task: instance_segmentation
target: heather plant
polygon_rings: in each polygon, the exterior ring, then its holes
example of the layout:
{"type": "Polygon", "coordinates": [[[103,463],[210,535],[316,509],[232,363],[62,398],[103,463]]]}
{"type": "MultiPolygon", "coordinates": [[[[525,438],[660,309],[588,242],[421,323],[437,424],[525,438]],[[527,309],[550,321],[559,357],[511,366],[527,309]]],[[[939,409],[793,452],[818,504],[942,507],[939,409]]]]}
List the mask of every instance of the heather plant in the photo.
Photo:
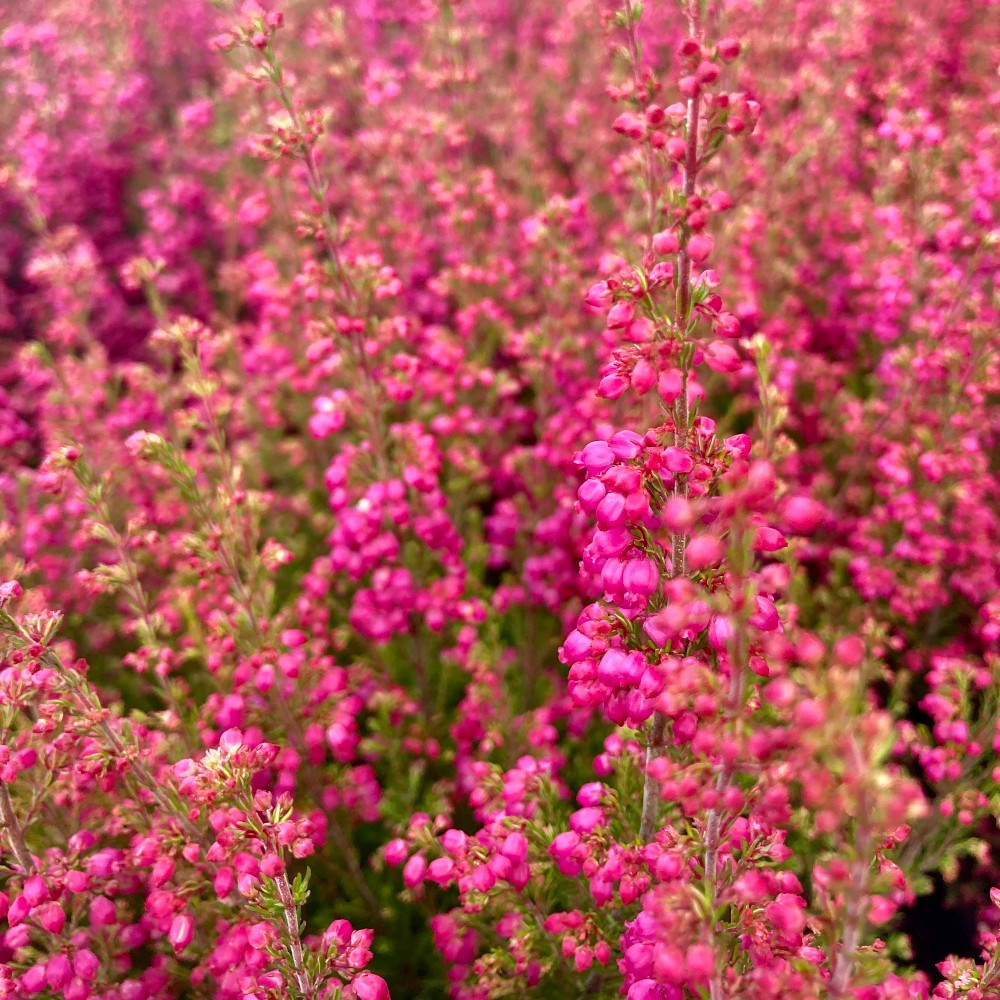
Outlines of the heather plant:
{"type": "Polygon", "coordinates": [[[996,810],[1000,738],[996,440],[997,22],[990,3],[903,4],[496,2],[272,4],[151,0],[129,11],[91,2],[30,4],[3,13],[0,350],[0,996],[87,998],[455,997],[816,998],[990,997],[999,994],[996,810]],[[944,926],[963,915],[968,929],[945,946],[944,926]]]}

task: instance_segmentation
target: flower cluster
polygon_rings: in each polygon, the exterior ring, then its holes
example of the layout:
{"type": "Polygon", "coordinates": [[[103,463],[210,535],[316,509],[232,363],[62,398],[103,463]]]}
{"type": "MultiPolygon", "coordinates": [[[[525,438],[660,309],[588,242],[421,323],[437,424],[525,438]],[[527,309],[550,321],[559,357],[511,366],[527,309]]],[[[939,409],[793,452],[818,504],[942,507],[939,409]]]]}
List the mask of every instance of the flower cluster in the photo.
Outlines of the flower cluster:
{"type": "Polygon", "coordinates": [[[0,28],[5,97],[0,134],[0,997],[141,1000],[185,996],[248,1000],[494,1000],[517,996],[647,1000],[990,998],[999,990],[1000,498],[996,281],[1000,195],[996,18],[990,2],[748,4],[731,0],[314,3],[25,0],[0,28]]]}

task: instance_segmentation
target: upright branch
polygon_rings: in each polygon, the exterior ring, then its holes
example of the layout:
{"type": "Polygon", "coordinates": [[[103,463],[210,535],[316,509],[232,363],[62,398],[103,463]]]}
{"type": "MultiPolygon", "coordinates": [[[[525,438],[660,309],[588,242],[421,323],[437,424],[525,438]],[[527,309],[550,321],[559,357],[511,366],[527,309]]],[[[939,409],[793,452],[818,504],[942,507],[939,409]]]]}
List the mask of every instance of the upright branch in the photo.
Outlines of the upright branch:
{"type": "Polygon", "coordinates": [[[296,983],[304,1000],[313,1000],[315,993],[311,979],[306,971],[299,925],[299,914],[291,888],[286,875],[282,872],[274,878],[276,892],[283,911],[288,939],[289,954],[294,972],[296,983]]]}
{"type": "Polygon", "coordinates": [[[368,436],[379,476],[384,480],[390,478],[388,446],[381,420],[381,388],[365,344],[365,327],[373,318],[374,299],[355,275],[344,253],[342,226],[328,205],[329,182],[321,169],[316,148],[324,127],[319,113],[300,110],[273,43],[274,36],[285,22],[280,11],[254,14],[249,24],[236,27],[221,43],[225,48],[237,43],[255,54],[260,63],[259,73],[272,85],[276,97],[287,118],[286,126],[276,125],[260,147],[261,155],[267,158],[286,156],[299,160],[303,165],[306,187],[315,207],[315,217],[308,225],[321,245],[332,274],[337,303],[347,318],[345,329],[354,364],[360,377],[368,436]]]}
{"type": "Polygon", "coordinates": [[[26,843],[23,831],[16,815],[6,782],[0,782],[0,817],[7,835],[14,856],[23,873],[30,874],[35,871],[34,863],[26,843]]]}
{"type": "MultiPolygon", "coordinates": [[[[640,842],[648,842],[655,832],[659,811],[659,784],[650,766],[661,754],[666,721],[660,712],[655,712],[648,732],[639,835],[640,842]]],[[[687,97],[685,116],[685,145],[682,169],[682,187],[684,203],[689,205],[696,193],[699,159],[700,85],[696,79],[691,92],[687,97]]],[[[690,236],[680,241],[677,268],[674,327],[685,338],[690,324],[691,302],[691,258],[688,246],[690,236]]],[[[677,448],[686,449],[690,432],[691,414],[688,393],[693,352],[682,352],[680,367],[680,390],[673,405],[674,443],[677,448]]],[[[672,570],[675,577],[685,576],[685,559],[689,531],[675,531],[672,537],[672,570]]],[[[700,49],[703,38],[699,0],[690,0],[687,6],[688,36],[700,49]]],[[[687,500],[689,493],[687,477],[679,477],[674,481],[673,495],[687,500]]]]}

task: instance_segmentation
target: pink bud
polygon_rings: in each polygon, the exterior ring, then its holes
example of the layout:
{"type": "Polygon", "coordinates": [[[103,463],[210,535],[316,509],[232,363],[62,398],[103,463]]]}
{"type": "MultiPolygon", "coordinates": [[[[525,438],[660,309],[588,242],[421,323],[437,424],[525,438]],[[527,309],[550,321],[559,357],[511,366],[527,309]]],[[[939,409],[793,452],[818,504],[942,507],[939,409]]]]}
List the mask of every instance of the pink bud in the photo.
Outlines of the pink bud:
{"type": "Polygon", "coordinates": [[[686,962],[689,977],[694,981],[703,983],[708,981],[715,969],[715,956],[710,946],[703,944],[694,944],[687,949],[686,962]]]}
{"type": "Polygon", "coordinates": [[[665,148],[668,156],[675,161],[681,161],[685,158],[687,150],[687,145],[684,139],[677,137],[673,137],[666,141],[665,148]]]}
{"type": "Polygon", "coordinates": [[[42,962],[32,966],[25,971],[21,977],[19,983],[20,988],[23,993],[32,996],[42,991],[46,985],[46,963],[42,962]]]}
{"type": "Polygon", "coordinates": [[[681,394],[683,390],[683,383],[682,374],[674,368],[661,373],[658,380],[657,387],[659,394],[667,404],[672,404],[681,394]]]}
{"type": "Polygon", "coordinates": [[[61,990],[72,978],[72,967],[69,959],[64,953],[58,953],[50,958],[47,964],[46,977],[48,985],[55,990],[61,990]]]}
{"type": "Polygon", "coordinates": [[[284,872],[285,866],[281,858],[276,854],[272,853],[268,853],[261,859],[260,866],[260,872],[265,876],[271,878],[276,878],[284,872]]]}
{"type": "Polygon", "coordinates": [[[570,664],[578,662],[590,656],[592,645],[591,639],[575,628],[567,637],[562,647],[561,657],[563,662],[570,664]]]}
{"type": "Polygon", "coordinates": [[[662,516],[665,525],[673,534],[680,534],[687,533],[694,524],[695,518],[693,509],[689,501],[681,496],[674,496],[669,499],[664,506],[662,516]]]}
{"type": "Polygon", "coordinates": [[[25,897],[22,895],[14,899],[10,905],[6,914],[9,925],[13,928],[19,926],[28,916],[32,908],[25,897]]]}
{"type": "Polygon", "coordinates": [[[741,336],[741,325],[739,320],[734,314],[726,312],[720,312],[713,322],[713,331],[720,336],[735,340],[741,336]]]}
{"type": "Polygon", "coordinates": [[[679,240],[676,234],[673,230],[664,230],[653,236],[653,249],[658,255],[665,256],[678,252],[680,245],[679,240]]]}
{"type": "Polygon", "coordinates": [[[734,60],[739,56],[741,49],[741,44],[736,38],[728,37],[723,39],[718,43],[717,50],[720,58],[726,62],[730,62],[734,60]]]}
{"type": "Polygon", "coordinates": [[[763,631],[775,631],[780,625],[780,619],[774,604],[771,599],[763,595],[757,595],[755,599],[757,610],[749,619],[749,623],[763,631]]]}
{"type": "Polygon", "coordinates": [[[526,837],[517,831],[508,835],[505,839],[501,848],[501,853],[516,864],[519,864],[525,861],[528,855],[529,844],[526,837]]]}
{"type": "Polygon", "coordinates": [[[618,461],[626,461],[637,457],[642,449],[643,440],[635,431],[618,431],[609,440],[607,444],[618,461]]]}
{"type": "Polygon", "coordinates": [[[780,516],[782,526],[789,534],[800,535],[808,535],[814,533],[824,521],[826,514],[826,510],[822,504],[807,496],[798,495],[787,498],[781,503],[780,516]]]}
{"type": "MultiPolygon", "coordinates": [[[[629,987],[626,1000],[661,1000],[666,994],[663,987],[655,980],[647,978],[636,981],[629,987]]],[[[679,976],[664,977],[673,981],[678,980],[679,976]]]]}
{"type": "Polygon", "coordinates": [[[49,898],[49,892],[48,887],[44,879],[38,875],[33,875],[25,881],[22,892],[22,896],[30,907],[34,908],[49,898]]]}
{"type": "Polygon", "coordinates": [[[176,954],[184,950],[193,938],[194,924],[192,917],[186,913],[181,913],[174,916],[169,929],[168,938],[176,954]]]}
{"type": "Polygon", "coordinates": [[[116,923],[117,918],[115,904],[105,896],[99,894],[91,900],[89,908],[90,918],[91,924],[95,926],[110,926],[116,923]]]}
{"type": "Polygon", "coordinates": [[[730,345],[723,341],[712,341],[704,347],[704,361],[713,371],[729,373],[737,371],[742,367],[742,363],[736,350],[730,345]]]}
{"type": "Polygon", "coordinates": [[[668,470],[676,474],[685,474],[690,472],[694,467],[694,461],[688,452],[680,448],[673,446],[669,446],[663,453],[664,464],[668,470]]]}
{"type": "Polygon", "coordinates": [[[598,525],[604,530],[619,527],[625,523],[625,497],[618,493],[612,492],[606,494],[597,507],[595,512],[598,525]]]}
{"type": "Polygon", "coordinates": [[[403,881],[405,886],[409,888],[413,888],[421,883],[427,870],[427,864],[423,855],[418,854],[411,857],[404,867],[403,872],[403,881]]]}
{"type": "Polygon", "coordinates": [[[657,613],[647,618],[643,626],[646,633],[657,646],[665,647],[670,640],[676,636],[677,631],[673,624],[672,617],[667,613],[668,609],[664,609],[657,613]]]}
{"type": "Polygon", "coordinates": [[[222,733],[219,740],[219,749],[226,751],[236,750],[242,745],[243,739],[243,734],[238,728],[230,728],[222,733]]]}
{"type": "Polygon", "coordinates": [[[86,873],[76,870],[70,870],[66,875],[66,886],[69,891],[74,894],[84,892],[88,890],[90,885],[90,878],[86,873]]]}
{"type": "Polygon", "coordinates": [[[730,195],[725,191],[720,189],[715,191],[710,195],[708,200],[710,208],[716,212],[726,211],[732,207],[734,203],[730,195]]]}
{"type": "Polygon", "coordinates": [[[239,872],[236,878],[236,885],[238,893],[245,898],[250,899],[256,897],[259,890],[259,880],[257,875],[247,872],[239,872]]]}
{"type": "Polygon", "coordinates": [[[607,492],[606,486],[597,478],[589,478],[582,483],[577,494],[581,509],[588,513],[593,513],[604,498],[607,492]]]}
{"type": "Polygon", "coordinates": [[[768,918],[777,930],[783,934],[794,937],[802,933],[805,927],[806,921],[804,910],[804,904],[800,897],[784,893],[780,893],[773,902],[765,906],[765,912],[768,918]]]}
{"type": "Polygon", "coordinates": [[[625,507],[625,515],[628,522],[633,524],[641,521],[646,517],[650,510],[650,502],[649,497],[645,490],[641,489],[637,489],[629,494],[626,498],[625,507]]]}
{"type": "Polygon", "coordinates": [[[571,831],[581,834],[588,834],[606,822],[604,810],[598,807],[583,807],[570,815],[570,823],[571,831]]]}
{"type": "Polygon", "coordinates": [[[395,838],[386,845],[384,852],[386,863],[394,867],[403,863],[407,857],[409,852],[407,842],[401,838],[395,838]]]}
{"type": "Polygon", "coordinates": [[[390,1000],[390,995],[388,987],[384,979],[377,975],[367,972],[361,972],[353,981],[351,985],[358,1000],[390,1000]]]}
{"type": "Polygon", "coordinates": [[[656,384],[657,376],[654,367],[646,360],[641,358],[636,363],[631,374],[631,384],[636,393],[641,396],[647,392],[656,384]]]}
{"type": "Polygon", "coordinates": [[[859,636],[848,636],[837,641],[834,647],[834,653],[836,662],[852,668],[857,667],[861,664],[864,658],[865,650],[864,642],[859,636]]]}
{"type": "Polygon", "coordinates": [[[691,260],[697,263],[701,263],[708,259],[714,247],[714,240],[710,235],[703,233],[698,233],[691,236],[687,245],[687,252],[691,260]]]}
{"type": "Polygon", "coordinates": [[[597,394],[600,397],[606,399],[617,399],[625,392],[629,385],[628,379],[622,375],[617,373],[613,373],[603,377],[598,385],[597,394]]]}
{"type": "Polygon", "coordinates": [[[66,915],[61,906],[55,902],[49,902],[40,907],[35,914],[44,929],[49,932],[55,934],[61,933],[66,921],[66,915]]]}
{"type": "Polygon", "coordinates": [[[696,571],[708,568],[721,562],[725,552],[724,547],[720,540],[713,535],[704,534],[695,536],[689,541],[686,551],[686,561],[689,568],[696,571]]]}
{"type": "Polygon", "coordinates": [[[615,131],[628,137],[636,140],[641,139],[645,136],[647,127],[645,120],[630,112],[625,112],[616,118],[612,126],[615,131]]]}
{"type": "Polygon", "coordinates": [[[577,457],[577,462],[586,468],[590,476],[597,476],[604,472],[614,464],[616,459],[615,454],[607,443],[603,441],[593,441],[584,447],[577,457]]]}
{"type": "Polygon", "coordinates": [[[446,857],[442,857],[436,859],[431,862],[427,869],[426,875],[427,879],[443,886],[450,882],[453,878],[455,869],[455,863],[453,859],[446,857]]]}
{"type": "Polygon", "coordinates": [[[96,978],[99,967],[99,961],[96,955],[90,950],[85,948],[77,951],[73,957],[72,962],[75,974],[85,981],[90,982],[96,978]]]}
{"type": "Polygon", "coordinates": [[[602,309],[608,307],[612,301],[612,294],[606,282],[602,281],[594,284],[589,289],[585,298],[585,302],[594,309],[602,309]]]}
{"type": "Polygon", "coordinates": [[[219,869],[214,878],[213,883],[213,887],[219,899],[225,898],[232,891],[235,881],[233,869],[225,865],[219,869]]]}
{"type": "Polygon", "coordinates": [[[659,572],[655,563],[651,558],[643,557],[636,559],[631,559],[626,563],[623,573],[622,582],[626,592],[647,597],[655,592],[659,584],[659,572]]]}
{"type": "Polygon", "coordinates": [[[697,76],[693,75],[686,75],[679,80],[679,89],[682,95],[688,98],[694,98],[699,90],[699,80],[697,76]]]}
{"type": "Polygon", "coordinates": [[[150,884],[154,887],[160,887],[170,880],[174,871],[174,861],[168,857],[162,857],[154,864],[150,878],[150,884]]]}
{"type": "Polygon", "coordinates": [[[0,585],[0,608],[23,595],[23,589],[18,581],[6,581],[0,585]]]}
{"type": "Polygon", "coordinates": [[[307,636],[302,630],[289,628],[282,631],[280,637],[282,644],[289,648],[294,649],[305,645],[308,640],[307,636]]]}
{"type": "Polygon", "coordinates": [[[641,344],[650,342],[653,338],[655,332],[655,328],[649,319],[640,315],[634,319],[622,333],[622,337],[625,342],[633,344],[641,344]]]}
{"type": "Polygon", "coordinates": [[[753,550],[760,552],[771,552],[778,551],[787,546],[787,542],[781,532],[774,528],[766,525],[758,528],[756,537],[753,544],[753,550]]]}
{"type": "Polygon", "coordinates": [[[258,950],[265,950],[277,941],[278,933],[276,929],[270,924],[266,922],[258,922],[251,925],[247,931],[247,940],[251,948],[258,950]]]}
{"type": "Polygon", "coordinates": [[[634,318],[635,310],[633,303],[629,301],[622,301],[614,304],[609,311],[606,322],[608,329],[621,329],[628,326],[634,318]]]}
{"type": "Polygon", "coordinates": [[[714,63],[708,60],[704,60],[698,65],[697,74],[699,81],[703,84],[711,84],[718,80],[720,74],[719,67],[714,63]]]}
{"type": "Polygon", "coordinates": [[[752,448],[752,442],[749,436],[745,434],[738,434],[726,439],[723,443],[726,450],[731,452],[734,456],[744,458],[748,457],[752,448]]]}

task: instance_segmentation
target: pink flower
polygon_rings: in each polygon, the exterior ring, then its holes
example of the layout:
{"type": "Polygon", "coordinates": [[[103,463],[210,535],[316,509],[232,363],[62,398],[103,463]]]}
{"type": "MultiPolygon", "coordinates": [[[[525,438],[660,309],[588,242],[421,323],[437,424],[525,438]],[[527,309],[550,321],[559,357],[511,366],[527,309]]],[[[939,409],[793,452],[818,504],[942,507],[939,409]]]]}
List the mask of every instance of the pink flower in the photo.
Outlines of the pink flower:
{"type": "Polygon", "coordinates": [[[168,935],[168,939],[175,952],[179,953],[185,949],[193,938],[194,924],[192,917],[186,913],[179,913],[172,919],[168,935]]]}
{"type": "Polygon", "coordinates": [[[408,888],[412,888],[418,885],[423,879],[427,870],[427,863],[423,855],[418,854],[411,857],[404,867],[403,872],[403,882],[408,888]]]}
{"type": "Polygon", "coordinates": [[[630,112],[625,112],[616,118],[612,126],[615,131],[628,137],[634,139],[640,139],[645,136],[647,127],[644,119],[630,112]]]}
{"type": "Polygon", "coordinates": [[[230,728],[223,732],[220,737],[218,746],[220,750],[231,752],[238,750],[243,744],[243,734],[238,728],[230,728]]]}
{"type": "Polygon", "coordinates": [[[2,608],[12,601],[22,596],[23,590],[20,584],[16,581],[7,581],[0,584],[0,608],[2,608]]]}
{"type": "Polygon", "coordinates": [[[395,838],[387,844],[384,850],[384,854],[387,864],[394,867],[403,863],[406,859],[409,853],[409,849],[406,841],[400,838],[395,838]]]}
{"type": "Polygon", "coordinates": [[[91,982],[96,978],[99,968],[99,961],[96,955],[91,950],[84,948],[77,950],[72,959],[73,969],[76,975],[86,982],[91,982]]]}
{"type": "Polygon", "coordinates": [[[708,568],[717,564],[721,561],[725,553],[725,549],[721,541],[713,535],[702,534],[692,537],[687,546],[686,553],[686,562],[691,569],[696,571],[708,568]]]}
{"type": "Polygon", "coordinates": [[[680,243],[676,233],[672,230],[666,230],[656,234],[653,238],[653,248],[656,253],[663,256],[675,253],[680,249],[680,243]]]}
{"type": "Polygon", "coordinates": [[[33,908],[37,906],[49,898],[49,890],[44,878],[38,875],[33,875],[25,881],[22,891],[22,896],[27,904],[33,908]]]}
{"type": "Polygon", "coordinates": [[[358,1000],[390,1000],[390,995],[388,987],[384,979],[374,974],[367,972],[362,972],[352,980],[351,986],[358,1000]]]}
{"type": "Polygon", "coordinates": [[[251,925],[247,930],[247,940],[251,948],[258,950],[265,950],[272,945],[278,940],[278,933],[275,927],[269,923],[265,922],[258,922],[251,925]]]}
{"type": "Polygon", "coordinates": [[[798,495],[787,498],[782,504],[780,510],[781,523],[784,530],[790,534],[797,535],[808,535],[814,533],[822,524],[826,516],[826,509],[817,501],[807,496],[798,495]]]}
{"type": "Polygon", "coordinates": [[[35,912],[35,916],[46,931],[53,934],[60,934],[66,922],[66,916],[62,906],[55,902],[48,902],[43,905],[35,912]]]}
{"type": "Polygon", "coordinates": [[[693,262],[702,263],[708,259],[714,248],[714,241],[712,237],[704,233],[697,233],[690,236],[687,246],[687,252],[693,262]]]}
{"type": "Polygon", "coordinates": [[[73,974],[72,968],[69,958],[63,953],[58,953],[49,958],[46,968],[46,982],[53,990],[62,990],[72,978],[73,974]]]}
{"type": "Polygon", "coordinates": [[[259,869],[261,874],[269,878],[276,878],[284,872],[285,868],[284,862],[278,855],[273,853],[269,853],[264,855],[260,862],[259,869]]]}
{"type": "Polygon", "coordinates": [[[742,367],[742,361],[733,347],[724,341],[713,341],[704,347],[704,359],[709,368],[717,372],[725,372],[729,373],[737,371],[742,367]]]}

